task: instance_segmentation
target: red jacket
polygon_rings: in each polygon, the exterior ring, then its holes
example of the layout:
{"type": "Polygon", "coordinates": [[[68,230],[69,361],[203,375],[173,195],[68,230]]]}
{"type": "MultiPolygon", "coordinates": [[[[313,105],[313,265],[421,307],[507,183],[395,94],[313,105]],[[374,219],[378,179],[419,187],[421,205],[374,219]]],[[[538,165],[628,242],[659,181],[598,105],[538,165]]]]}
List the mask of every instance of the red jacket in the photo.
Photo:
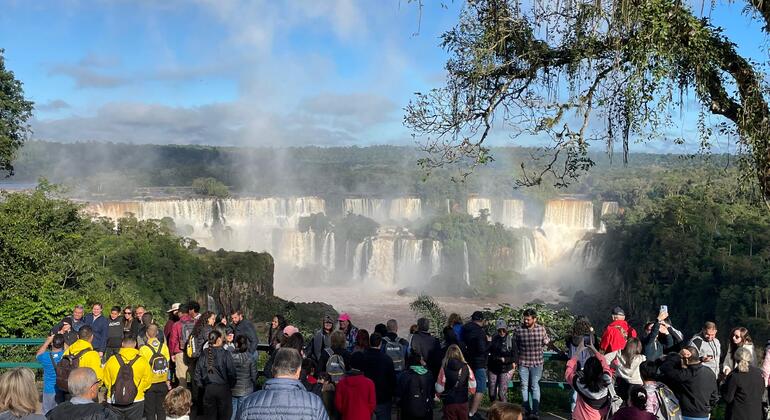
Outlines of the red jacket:
{"type": "Polygon", "coordinates": [[[628,324],[625,320],[617,320],[609,324],[604,333],[601,339],[599,350],[601,350],[607,353],[622,350],[626,344],[627,338],[632,337],[636,338],[638,333],[631,327],[628,324]]]}
{"type": "Polygon", "coordinates": [[[189,315],[185,314],[180,317],[180,320],[175,322],[172,328],[170,336],[168,345],[171,356],[181,352],[180,347],[181,336],[182,330],[182,321],[188,321],[192,319],[189,315]]]}
{"type": "Polygon", "coordinates": [[[337,409],[341,414],[343,420],[370,420],[376,406],[376,398],[374,382],[360,373],[354,374],[348,374],[340,380],[336,387],[335,398],[335,405],[337,409]]]}

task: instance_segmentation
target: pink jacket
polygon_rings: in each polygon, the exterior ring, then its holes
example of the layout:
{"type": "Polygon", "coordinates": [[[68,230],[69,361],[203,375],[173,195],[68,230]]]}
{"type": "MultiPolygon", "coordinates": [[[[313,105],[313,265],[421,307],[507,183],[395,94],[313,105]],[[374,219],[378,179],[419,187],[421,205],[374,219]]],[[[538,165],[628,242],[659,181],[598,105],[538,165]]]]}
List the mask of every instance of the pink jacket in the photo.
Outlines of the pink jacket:
{"type": "MultiPolygon", "coordinates": [[[[579,392],[578,394],[576,406],[572,416],[573,420],[600,420],[604,419],[608,411],[609,405],[605,408],[599,410],[595,409],[584,402],[579,392]]],[[[575,356],[567,362],[567,368],[565,373],[565,377],[568,384],[572,385],[577,372],[577,358],[575,356]]],[[[601,363],[604,371],[607,375],[611,375],[610,369],[604,357],[600,355],[596,357],[601,363]]]]}

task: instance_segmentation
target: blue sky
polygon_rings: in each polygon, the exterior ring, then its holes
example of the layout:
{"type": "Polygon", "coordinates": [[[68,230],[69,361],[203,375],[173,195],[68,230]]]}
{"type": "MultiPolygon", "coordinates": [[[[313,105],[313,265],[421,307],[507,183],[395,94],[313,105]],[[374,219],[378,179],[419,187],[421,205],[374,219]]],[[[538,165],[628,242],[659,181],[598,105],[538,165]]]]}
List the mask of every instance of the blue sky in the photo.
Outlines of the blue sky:
{"type": "MultiPolygon", "coordinates": [[[[24,83],[27,96],[36,102],[34,138],[64,141],[90,140],[145,143],[182,143],[256,146],[404,144],[414,144],[408,130],[401,126],[402,110],[414,92],[441,86],[446,56],[439,46],[439,35],[456,23],[463,1],[427,1],[420,20],[417,6],[407,0],[316,0],[310,1],[246,0],[88,1],[72,0],[48,1],[0,0],[0,47],[5,49],[6,64],[24,83]]],[[[764,58],[767,50],[759,24],[740,14],[741,4],[724,3],[710,13],[748,56],[764,58]]],[[[647,145],[636,149],[655,151],[682,151],[673,146],[647,145]]],[[[695,122],[690,113],[683,118],[683,131],[695,122]]]]}

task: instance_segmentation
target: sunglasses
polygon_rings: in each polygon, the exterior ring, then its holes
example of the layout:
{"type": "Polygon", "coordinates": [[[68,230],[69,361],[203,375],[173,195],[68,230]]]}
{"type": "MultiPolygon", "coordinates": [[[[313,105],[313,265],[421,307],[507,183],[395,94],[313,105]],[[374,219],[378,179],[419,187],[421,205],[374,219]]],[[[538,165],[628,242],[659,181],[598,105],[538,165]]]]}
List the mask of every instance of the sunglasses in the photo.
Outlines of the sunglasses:
{"type": "Polygon", "coordinates": [[[124,314],[130,315],[134,314],[131,312],[124,312],[124,314]]]}
{"type": "Polygon", "coordinates": [[[101,386],[103,382],[103,380],[99,379],[90,386],[92,386],[96,385],[101,386]]]}

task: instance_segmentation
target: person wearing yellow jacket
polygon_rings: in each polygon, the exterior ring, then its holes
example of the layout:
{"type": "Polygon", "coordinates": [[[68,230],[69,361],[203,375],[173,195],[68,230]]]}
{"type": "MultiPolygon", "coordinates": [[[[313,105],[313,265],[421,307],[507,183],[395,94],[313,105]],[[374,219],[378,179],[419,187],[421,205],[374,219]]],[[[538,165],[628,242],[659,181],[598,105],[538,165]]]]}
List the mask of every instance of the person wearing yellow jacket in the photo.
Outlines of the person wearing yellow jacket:
{"type": "Polygon", "coordinates": [[[154,324],[150,324],[146,330],[146,344],[140,347],[139,351],[142,356],[148,360],[152,374],[152,384],[149,389],[145,392],[144,415],[146,420],[158,420],[165,419],[166,415],[163,403],[168,392],[169,388],[168,382],[169,362],[170,357],[169,350],[166,344],[162,342],[157,338],[159,331],[158,326],[154,324]]]}
{"type": "Polygon", "coordinates": [[[98,380],[102,380],[103,377],[102,372],[101,358],[97,352],[93,349],[92,342],[94,338],[93,331],[91,327],[87,325],[81,327],[78,333],[78,338],[63,354],[63,356],[75,356],[85,350],[88,350],[80,356],[78,366],[82,368],[91,368],[96,374],[98,380]]]}
{"type": "Polygon", "coordinates": [[[122,340],[122,346],[118,353],[109,358],[104,367],[103,374],[104,384],[107,389],[107,396],[111,409],[123,419],[139,419],[143,418],[145,392],[152,386],[153,374],[147,359],[141,356],[136,346],[136,338],[129,336],[122,340]],[[119,402],[115,393],[122,361],[126,365],[130,365],[133,373],[133,383],[136,389],[136,394],[130,403],[119,402]]]}

